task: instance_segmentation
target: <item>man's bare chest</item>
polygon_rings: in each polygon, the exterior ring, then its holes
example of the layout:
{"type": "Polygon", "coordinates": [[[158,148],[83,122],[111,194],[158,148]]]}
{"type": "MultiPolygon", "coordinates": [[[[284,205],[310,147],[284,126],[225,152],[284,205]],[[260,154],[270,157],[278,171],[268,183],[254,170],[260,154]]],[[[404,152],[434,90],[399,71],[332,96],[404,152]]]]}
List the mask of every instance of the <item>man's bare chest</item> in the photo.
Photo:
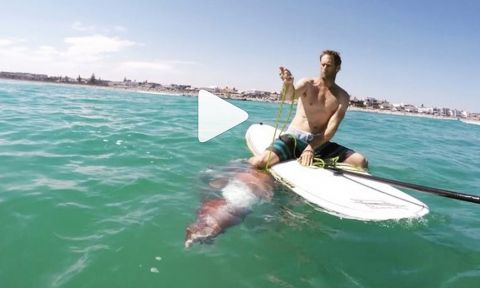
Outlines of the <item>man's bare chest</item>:
{"type": "Polygon", "coordinates": [[[336,97],[329,91],[316,89],[312,89],[311,91],[307,91],[304,96],[302,100],[305,112],[318,113],[325,113],[330,114],[336,111],[338,107],[339,103],[336,97]]]}

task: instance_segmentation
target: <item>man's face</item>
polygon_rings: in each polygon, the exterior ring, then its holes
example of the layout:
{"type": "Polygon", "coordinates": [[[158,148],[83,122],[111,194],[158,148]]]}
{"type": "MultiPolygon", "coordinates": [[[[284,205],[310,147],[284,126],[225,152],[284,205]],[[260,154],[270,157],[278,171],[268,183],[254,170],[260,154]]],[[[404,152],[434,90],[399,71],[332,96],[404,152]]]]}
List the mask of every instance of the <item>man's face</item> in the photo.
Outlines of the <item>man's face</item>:
{"type": "Polygon", "coordinates": [[[322,56],[320,61],[321,67],[321,76],[323,79],[327,79],[331,78],[336,75],[337,71],[337,67],[334,60],[333,56],[327,54],[322,56]]]}

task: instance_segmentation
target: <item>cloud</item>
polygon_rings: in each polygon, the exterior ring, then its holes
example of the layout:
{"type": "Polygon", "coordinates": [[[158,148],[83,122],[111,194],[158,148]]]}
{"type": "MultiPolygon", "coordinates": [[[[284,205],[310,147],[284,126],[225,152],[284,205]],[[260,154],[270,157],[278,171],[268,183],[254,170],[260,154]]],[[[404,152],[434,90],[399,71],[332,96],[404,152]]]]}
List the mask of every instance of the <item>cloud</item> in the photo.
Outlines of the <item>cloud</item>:
{"type": "Polygon", "coordinates": [[[26,41],[22,39],[12,38],[0,38],[0,63],[4,61],[12,59],[21,57],[24,55],[28,55],[28,47],[24,44],[26,41]]]}
{"type": "Polygon", "coordinates": [[[9,71],[39,73],[51,75],[67,75],[71,77],[78,75],[90,75],[94,73],[103,79],[118,80],[127,77],[133,79],[142,79],[156,81],[171,81],[180,75],[195,73],[198,67],[192,70],[192,65],[202,65],[194,61],[170,59],[162,60],[155,59],[151,60],[143,58],[129,59],[125,61],[129,49],[142,46],[143,44],[121,37],[111,37],[101,34],[90,34],[92,35],[67,37],[56,45],[45,45],[35,46],[22,39],[6,38],[0,38],[0,71],[9,71]]]}
{"type": "Polygon", "coordinates": [[[52,46],[48,46],[44,45],[32,50],[27,48],[24,53],[29,53],[30,61],[44,62],[53,61],[58,61],[58,59],[61,54],[61,52],[56,49],[56,48],[52,46]]]}
{"type": "Polygon", "coordinates": [[[12,62],[14,58],[17,62],[26,62],[30,61],[43,62],[53,61],[59,63],[65,62],[74,63],[89,63],[95,61],[100,61],[110,56],[135,45],[140,45],[133,41],[116,37],[111,37],[97,34],[95,35],[76,37],[65,37],[64,42],[65,46],[59,48],[48,45],[44,45],[37,47],[30,47],[25,44],[26,40],[9,38],[0,38],[0,56],[7,59],[0,60],[0,64],[3,62],[12,62]]]}
{"type": "Polygon", "coordinates": [[[122,52],[130,47],[137,45],[136,42],[118,37],[111,37],[98,34],[94,35],[79,37],[65,37],[63,43],[57,46],[47,45],[36,46],[28,45],[25,40],[9,38],[0,38],[0,71],[10,71],[40,73],[52,75],[74,75],[79,73],[86,74],[84,73],[101,72],[106,78],[110,67],[117,66],[119,62],[115,56],[122,56],[122,52]]]}
{"type": "Polygon", "coordinates": [[[167,62],[151,61],[128,61],[120,64],[120,67],[126,69],[138,69],[157,70],[164,71],[169,70],[173,70],[174,68],[175,67],[167,62]]]}
{"type": "Polygon", "coordinates": [[[12,45],[15,42],[10,39],[0,39],[0,47],[2,47],[3,45],[3,47],[12,45]]]}
{"type": "Polygon", "coordinates": [[[169,60],[168,62],[173,64],[190,65],[200,65],[200,63],[195,61],[176,60],[169,60]]]}
{"type": "Polygon", "coordinates": [[[63,40],[69,46],[66,51],[62,53],[64,57],[70,58],[76,61],[96,61],[100,59],[106,54],[115,53],[132,46],[137,45],[137,43],[129,40],[122,39],[118,37],[109,37],[97,34],[96,35],[77,37],[68,37],[63,40]]]}
{"type": "Polygon", "coordinates": [[[115,25],[114,27],[113,25],[113,29],[115,32],[119,32],[122,33],[127,31],[128,29],[126,27],[119,25],[115,25]]]}
{"type": "Polygon", "coordinates": [[[95,33],[99,32],[104,33],[124,33],[128,31],[129,30],[125,27],[121,25],[116,25],[103,27],[99,27],[94,25],[87,25],[80,21],[77,21],[72,24],[71,28],[76,31],[83,32],[95,33]]]}
{"type": "Polygon", "coordinates": [[[72,29],[76,30],[77,31],[83,31],[81,32],[90,31],[95,31],[96,27],[92,25],[86,25],[79,21],[77,21],[72,24],[72,29]]]}
{"type": "Polygon", "coordinates": [[[155,60],[153,61],[129,61],[123,62],[118,65],[118,69],[122,71],[132,71],[134,70],[138,72],[144,71],[146,73],[160,73],[164,74],[167,73],[176,74],[181,73],[186,69],[184,69],[187,64],[188,66],[195,65],[200,65],[200,63],[192,61],[176,60],[165,60],[161,61],[155,60]]]}
{"type": "Polygon", "coordinates": [[[0,38],[0,47],[4,47],[9,46],[20,44],[26,42],[24,39],[16,38],[0,38]]]}
{"type": "Polygon", "coordinates": [[[161,61],[155,60],[157,61],[129,61],[121,63],[120,67],[129,68],[141,69],[158,70],[172,70],[182,65],[199,65],[200,63],[194,61],[174,60],[169,60],[161,61]]]}

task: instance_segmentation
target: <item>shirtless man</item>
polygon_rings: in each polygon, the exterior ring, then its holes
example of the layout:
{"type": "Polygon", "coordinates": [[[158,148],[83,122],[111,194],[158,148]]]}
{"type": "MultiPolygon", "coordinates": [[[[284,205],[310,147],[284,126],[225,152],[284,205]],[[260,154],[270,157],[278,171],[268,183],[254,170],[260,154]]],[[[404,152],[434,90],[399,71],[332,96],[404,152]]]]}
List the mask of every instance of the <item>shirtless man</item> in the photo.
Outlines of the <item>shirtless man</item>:
{"type": "Polygon", "coordinates": [[[349,102],[349,94],[335,83],[336,75],[341,69],[341,59],[337,51],[327,50],[320,55],[320,76],[301,79],[294,88],[293,83],[293,77],[290,71],[284,67],[280,67],[280,76],[285,86],[287,99],[298,98],[297,110],[295,116],[286,132],[282,135],[261,155],[250,158],[249,163],[258,168],[263,168],[268,165],[272,166],[279,162],[295,158],[303,165],[308,166],[312,164],[314,157],[323,158],[339,157],[339,162],[344,162],[362,168],[367,168],[368,162],[364,156],[352,150],[338,144],[329,141],[334,135],[345,115],[349,102]]]}

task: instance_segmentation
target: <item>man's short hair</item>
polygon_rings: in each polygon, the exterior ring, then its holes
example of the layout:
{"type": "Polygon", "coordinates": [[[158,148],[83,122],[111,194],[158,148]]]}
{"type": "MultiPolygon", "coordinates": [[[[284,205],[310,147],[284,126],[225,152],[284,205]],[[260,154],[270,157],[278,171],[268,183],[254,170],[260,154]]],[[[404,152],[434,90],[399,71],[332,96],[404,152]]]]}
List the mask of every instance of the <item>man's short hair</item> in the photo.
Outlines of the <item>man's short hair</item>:
{"type": "Polygon", "coordinates": [[[329,55],[333,57],[334,59],[335,64],[337,67],[340,66],[342,62],[339,52],[332,50],[325,50],[321,53],[320,57],[320,61],[324,55],[329,55]]]}

